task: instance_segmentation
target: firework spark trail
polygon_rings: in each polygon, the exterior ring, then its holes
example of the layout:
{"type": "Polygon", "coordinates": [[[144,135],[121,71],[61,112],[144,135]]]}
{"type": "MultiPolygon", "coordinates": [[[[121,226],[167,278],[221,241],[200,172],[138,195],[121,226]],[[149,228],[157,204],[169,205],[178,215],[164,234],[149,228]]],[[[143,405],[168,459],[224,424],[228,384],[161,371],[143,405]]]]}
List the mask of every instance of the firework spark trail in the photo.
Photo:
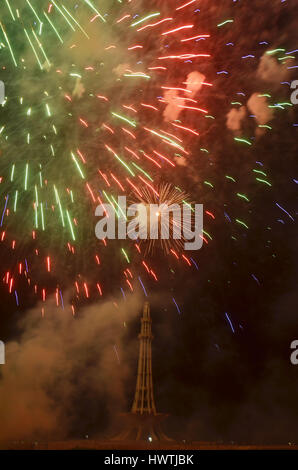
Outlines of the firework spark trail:
{"type": "Polygon", "coordinates": [[[136,205],[136,210],[141,207],[144,208],[146,213],[137,212],[138,215],[134,222],[138,222],[138,231],[140,240],[146,243],[145,253],[149,254],[159,245],[162,251],[168,254],[173,250],[183,251],[183,246],[186,240],[184,235],[191,232],[193,220],[192,213],[194,210],[188,200],[188,195],[180,189],[164,183],[157,187],[157,192],[152,194],[152,191],[146,187],[140,189],[139,193],[135,194],[132,203],[136,205]],[[183,207],[189,208],[190,217],[186,218],[186,212],[183,207]],[[156,238],[152,238],[154,233],[156,238]]]}

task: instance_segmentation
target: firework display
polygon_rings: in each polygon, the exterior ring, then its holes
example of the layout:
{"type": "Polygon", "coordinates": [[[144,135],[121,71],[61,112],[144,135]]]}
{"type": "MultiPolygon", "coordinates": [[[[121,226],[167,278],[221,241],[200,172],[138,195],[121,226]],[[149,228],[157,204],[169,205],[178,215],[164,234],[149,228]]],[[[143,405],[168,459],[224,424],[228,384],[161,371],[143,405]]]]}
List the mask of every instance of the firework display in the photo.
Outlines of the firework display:
{"type": "Polygon", "coordinates": [[[297,448],[297,417],[298,365],[296,219],[298,99],[296,0],[0,0],[0,449],[104,449],[148,449],[152,464],[159,455],[164,443],[166,449],[217,449],[297,448]],[[122,436],[122,443],[112,436],[122,436]]]}
{"type": "MultiPolygon", "coordinates": [[[[2,2],[0,31],[1,77],[6,86],[6,99],[1,108],[0,128],[1,140],[0,178],[1,200],[1,245],[6,254],[1,265],[1,278],[18,305],[22,305],[21,291],[26,287],[42,302],[54,294],[58,306],[63,306],[63,292],[71,287],[73,293],[72,312],[81,298],[96,298],[121,290],[123,294],[140,288],[147,296],[148,288],[159,282],[159,270],[166,272],[180,271],[191,277],[196,275],[202,254],[185,252],[180,244],[162,244],[158,255],[138,241],[97,240],[94,233],[96,206],[110,203],[118,218],[123,216],[117,204],[118,196],[127,195],[130,200],[158,203],[174,200],[186,205],[191,201],[204,204],[203,252],[212,249],[220,223],[232,241],[240,244],[261,217],[264,228],[272,223],[254,202],[256,193],[264,192],[264,198],[270,198],[273,176],[267,163],[258,159],[256,149],[261,139],[273,129],[271,122],[277,113],[286,112],[293,106],[275,86],[274,81],[287,83],[295,60],[295,51],[273,45],[264,39],[252,45],[253,52],[240,49],[233,36],[234,18],[228,17],[212,1],[88,1],[6,0],[2,2]],[[234,77],[241,66],[248,74],[256,70],[263,85],[255,90],[252,84],[245,86],[234,77]],[[218,130],[222,125],[225,129],[220,138],[218,130]],[[165,260],[160,267],[159,257],[165,260]]],[[[273,200],[279,224],[294,218],[281,200],[273,200]]],[[[259,284],[257,273],[247,274],[259,284]]]]}

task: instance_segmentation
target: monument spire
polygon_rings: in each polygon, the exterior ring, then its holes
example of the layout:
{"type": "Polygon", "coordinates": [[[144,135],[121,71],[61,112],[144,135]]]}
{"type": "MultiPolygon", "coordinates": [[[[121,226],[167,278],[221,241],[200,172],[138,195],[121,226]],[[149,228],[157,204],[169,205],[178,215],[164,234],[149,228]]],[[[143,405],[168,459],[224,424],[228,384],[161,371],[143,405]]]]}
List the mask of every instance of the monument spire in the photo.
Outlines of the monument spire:
{"type": "Polygon", "coordinates": [[[137,440],[154,441],[158,440],[163,441],[170,441],[171,439],[166,436],[161,427],[161,422],[168,416],[165,414],[157,413],[154,398],[152,372],[152,352],[151,348],[153,336],[151,329],[152,322],[150,312],[150,306],[149,302],[145,302],[141,319],[141,330],[139,336],[139,352],[136,387],[133,404],[130,412],[121,415],[124,421],[124,430],[120,433],[111,439],[115,441],[130,441],[137,440]]]}
{"type": "Polygon", "coordinates": [[[149,302],[145,302],[143,310],[143,314],[141,320],[141,331],[138,337],[140,341],[139,352],[137,377],[135,395],[131,411],[132,413],[147,414],[151,414],[156,415],[156,408],[154,400],[152,372],[152,350],[151,345],[153,337],[151,329],[152,320],[150,314],[150,306],[149,302]]]}

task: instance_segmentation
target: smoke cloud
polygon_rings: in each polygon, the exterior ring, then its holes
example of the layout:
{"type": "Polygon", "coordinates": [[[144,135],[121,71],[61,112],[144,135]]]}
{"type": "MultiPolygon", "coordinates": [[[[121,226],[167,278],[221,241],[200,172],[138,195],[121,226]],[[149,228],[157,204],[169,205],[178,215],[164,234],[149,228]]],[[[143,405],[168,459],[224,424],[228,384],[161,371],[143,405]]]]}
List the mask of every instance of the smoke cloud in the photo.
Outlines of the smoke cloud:
{"type": "MultiPolygon", "coordinates": [[[[90,413],[90,422],[100,431],[118,412],[126,410],[123,381],[132,371],[127,370],[127,361],[122,361],[123,339],[126,333],[125,323],[141,312],[141,301],[136,295],[116,304],[111,302],[100,305],[88,306],[75,317],[69,311],[56,308],[55,303],[47,302],[45,318],[40,317],[40,309],[36,308],[28,312],[19,322],[21,333],[19,340],[6,343],[6,364],[1,367],[0,386],[1,419],[0,440],[39,438],[64,438],[75,426],[83,409],[85,423],[90,413]]],[[[83,429],[80,424],[77,429],[83,429]]]]}
{"type": "Polygon", "coordinates": [[[288,75],[287,67],[283,64],[279,65],[275,58],[272,57],[265,53],[261,58],[259,64],[257,72],[257,77],[266,82],[271,84],[271,85],[275,84],[279,85],[281,81],[285,80],[288,75]]]}
{"type": "MultiPolygon", "coordinates": [[[[262,96],[258,93],[254,93],[249,99],[247,103],[247,107],[252,113],[254,115],[258,125],[265,125],[273,119],[274,114],[272,109],[268,107],[268,102],[266,97],[262,96]]],[[[256,131],[256,135],[261,135],[264,131],[264,129],[258,128],[256,131]]]]}
{"type": "Polygon", "coordinates": [[[178,96],[182,93],[177,90],[167,90],[164,94],[164,100],[167,104],[163,114],[165,121],[175,121],[183,110],[183,107],[189,99],[193,100],[196,95],[201,89],[204,81],[206,77],[199,72],[194,71],[189,74],[188,75],[185,83],[187,92],[182,92],[184,97],[178,96]]]}
{"type": "Polygon", "coordinates": [[[235,108],[231,109],[227,115],[227,119],[226,124],[228,129],[229,129],[237,135],[241,133],[242,125],[244,119],[245,119],[247,112],[246,113],[246,108],[247,107],[243,106],[239,109],[235,109],[235,108]]]}

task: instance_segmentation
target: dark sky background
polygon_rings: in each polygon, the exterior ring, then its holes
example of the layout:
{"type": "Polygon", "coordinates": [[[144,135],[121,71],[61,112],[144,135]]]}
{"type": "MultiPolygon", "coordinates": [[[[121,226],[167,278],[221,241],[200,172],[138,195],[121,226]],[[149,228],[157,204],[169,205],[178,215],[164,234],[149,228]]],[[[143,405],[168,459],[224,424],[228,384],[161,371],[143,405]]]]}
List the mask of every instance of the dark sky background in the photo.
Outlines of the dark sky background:
{"type": "MultiPolygon", "coordinates": [[[[174,438],[191,440],[248,442],[260,444],[298,442],[298,367],[290,363],[290,343],[298,337],[297,306],[297,234],[294,221],[277,207],[277,202],[296,218],[297,141],[298,106],[276,114],[270,124],[273,129],[259,138],[255,138],[255,123],[247,117],[242,127],[243,137],[255,139],[253,149],[235,144],[233,132],[226,128],[226,116],[237,97],[236,91],[246,92],[247,98],[253,93],[269,91],[278,102],[290,100],[290,90],[274,77],[267,84],[257,74],[259,59],[266,50],[259,42],[267,41],[270,48],[284,47],[288,51],[298,48],[294,1],[255,0],[234,2],[221,0],[216,6],[211,1],[208,15],[202,17],[203,24],[217,39],[210,48],[215,60],[202,72],[212,77],[216,92],[211,97],[203,94],[202,100],[217,118],[215,124],[206,128],[195,154],[201,156],[200,148],[208,147],[210,155],[204,164],[201,158],[181,176],[180,183],[198,201],[217,214],[212,226],[214,240],[197,255],[198,271],[190,273],[177,267],[158,253],[152,256],[160,274],[160,283],[149,287],[153,321],[153,374],[157,409],[170,415],[165,427],[174,438]],[[256,182],[252,172],[260,160],[273,186],[269,189],[256,182]],[[251,197],[243,212],[243,202],[235,199],[235,188],[223,177],[231,174],[239,183],[236,189],[251,197]],[[249,225],[249,230],[238,229],[227,221],[224,211],[233,219],[243,216],[249,225]],[[217,23],[231,17],[235,19],[236,26],[218,33],[217,23]],[[195,176],[200,173],[214,184],[215,192],[205,187],[195,176]],[[256,55],[255,62],[240,60],[247,54],[256,55]],[[215,74],[221,70],[229,70],[229,78],[215,74]],[[173,305],[173,296],[181,309],[180,315],[173,305]],[[228,42],[235,42],[233,49],[225,46],[228,42]]],[[[0,431],[0,438],[102,436],[112,431],[118,412],[130,409],[134,392],[138,350],[139,317],[144,299],[139,293],[123,302],[116,291],[109,302],[99,304],[92,301],[82,303],[75,318],[62,318],[50,302],[46,319],[40,319],[40,306],[25,289],[22,293],[22,309],[16,310],[14,298],[8,294],[7,287],[0,284],[1,307],[0,338],[7,344],[7,364],[0,367],[0,420],[5,424],[0,431]]],[[[9,264],[9,253],[0,245],[0,258],[4,268],[9,264]]],[[[111,294],[116,283],[112,269],[108,278],[111,294]]],[[[295,68],[284,80],[289,82],[298,78],[295,68]]]]}

